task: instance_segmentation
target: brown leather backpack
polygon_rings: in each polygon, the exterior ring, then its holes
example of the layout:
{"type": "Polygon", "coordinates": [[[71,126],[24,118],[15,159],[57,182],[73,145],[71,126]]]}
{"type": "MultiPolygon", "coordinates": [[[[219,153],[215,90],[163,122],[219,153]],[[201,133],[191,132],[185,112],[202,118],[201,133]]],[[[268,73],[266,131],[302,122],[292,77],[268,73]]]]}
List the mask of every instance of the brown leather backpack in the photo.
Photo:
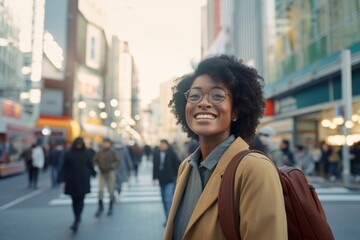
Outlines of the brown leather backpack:
{"type": "MultiPolygon", "coordinates": [[[[307,181],[302,171],[298,169],[286,166],[278,169],[284,197],[286,214],[287,215],[288,237],[289,240],[335,240],[326,218],[325,213],[319,200],[314,188],[307,181]]],[[[227,240],[240,240],[239,223],[239,215],[235,201],[234,188],[234,180],[237,167],[243,157],[250,153],[259,153],[265,155],[264,153],[254,150],[244,150],[233,157],[223,175],[219,191],[218,204],[219,219],[221,227],[227,240]]]]}

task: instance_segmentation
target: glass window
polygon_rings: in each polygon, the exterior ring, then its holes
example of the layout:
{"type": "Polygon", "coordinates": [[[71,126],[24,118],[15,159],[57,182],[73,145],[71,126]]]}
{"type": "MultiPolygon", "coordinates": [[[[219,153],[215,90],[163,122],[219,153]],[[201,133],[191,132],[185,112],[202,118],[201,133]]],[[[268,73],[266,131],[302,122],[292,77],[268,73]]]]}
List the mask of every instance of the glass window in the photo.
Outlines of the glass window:
{"type": "Polygon", "coordinates": [[[325,56],[326,56],[327,50],[326,52],[327,46],[327,39],[328,38],[324,37],[319,40],[309,45],[308,49],[309,63],[311,63],[325,56]]]}
{"type": "Polygon", "coordinates": [[[360,41],[360,25],[359,18],[355,18],[350,22],[345,23],[341,26],[335,29],[331,34],[331,52],[335,52],[341,49],[342,48],[349,46],[354,43],[360,41]]]}
{"type": "Polygon", "coordinates": [[[302,35],[302,42],[303,46],[307,45],[310,42],[311,38],[311,22],[310,18],[307,18],[303,20],[300,27],[302,35]]]}
{"type": "Polygon", "coordinates": [[[330,3],[330,15],[331,23],[332,27],[334,25],[340,20],[341,16],[341,3],[337,0],[331,0],[330,3]]]}
{"type": "Polygon", "coordinates": [[[329,27],[328,22],[328,15],[325,7],[321,7],[312,14],[311,19],[310,25],[311,29],[311,39],[317,38],[321,35],[327,32],[329,27]]]}
{"type": "Polygon", "coordinates": [[[296,64],[296,70],[302,69],[304,66],[304,56],[303,51],[298,51],[295,56],[296,60],[295,58],[296,64]]]}

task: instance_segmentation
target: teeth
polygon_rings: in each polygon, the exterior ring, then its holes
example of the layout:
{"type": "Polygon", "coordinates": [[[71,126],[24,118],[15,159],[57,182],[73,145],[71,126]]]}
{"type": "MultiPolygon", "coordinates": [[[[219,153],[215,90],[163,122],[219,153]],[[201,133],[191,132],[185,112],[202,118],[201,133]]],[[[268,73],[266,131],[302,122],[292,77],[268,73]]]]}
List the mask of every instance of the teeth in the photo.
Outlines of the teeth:
{"type": "Polygon", "coordinates": [[[196,116],[196,119],[215,119],[215,117],[213,115],[209,114],[200,114],[196,116]]]}

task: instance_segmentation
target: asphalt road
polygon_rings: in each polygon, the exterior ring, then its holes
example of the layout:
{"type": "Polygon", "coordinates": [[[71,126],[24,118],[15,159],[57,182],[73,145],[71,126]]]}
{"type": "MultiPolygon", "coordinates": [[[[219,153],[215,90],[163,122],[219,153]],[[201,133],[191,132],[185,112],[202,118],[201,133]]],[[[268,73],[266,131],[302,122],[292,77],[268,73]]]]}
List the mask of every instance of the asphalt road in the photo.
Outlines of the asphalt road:
{"type": "MultiPolygon", "coordinates": [[[[77,234],[73,235],[69,228],[73,220],[70,199],[62,193],[62,188],[51,188],[49,173],[41,173],[38,189],[27,189],[27,183],[26,174],[0,179],[0,240],[58,240],[71,239],[88,240],[109,239],[154,240],[162,239],[163,231],[163,224],[165,219],[160,197],[159,188],[151,185],[151,164],[143,163],[138,181],[132,178],[130,186],[126,184],[121,195],[117,196],[117,201],[115,205],[114,214],[110,217],[105,214],[99,218],[94,217],[97,200],[97,182],[95,178],[92,182],[92,193],[87,195],[81,223],[77,234]]],[[[360,239],[360,190],[343,188],[338,184],[331,185],[323,182],[315,182],[317,190],[336,240],[355,240],[360,239]]]]}

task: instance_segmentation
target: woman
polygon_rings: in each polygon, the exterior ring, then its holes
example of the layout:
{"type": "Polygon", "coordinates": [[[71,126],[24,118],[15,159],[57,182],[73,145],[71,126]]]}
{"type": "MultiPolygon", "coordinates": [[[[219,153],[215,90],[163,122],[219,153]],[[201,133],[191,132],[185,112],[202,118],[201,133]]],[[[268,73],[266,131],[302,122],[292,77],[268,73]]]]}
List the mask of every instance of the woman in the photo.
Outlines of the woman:
{"type": "Polygon", "coordinates": [[[94,169],[89,155],[86,148],[84,140],[82,137],[79,137],[74,140],[70,149],[65,155],[63,166],[61,174],[59,178],[60,182],[65,182],[65,194],[70,195],[72,199],[72,205],[75,218],[74,222],[70,228],[75,232],[77,231],[81,216],[82,210],[83,210],[85,194],[90,193],[90,176],[96,176],[96,173],[94,169]]]}
{"type": "MultiPolygon", "coordinates": [[[[225,239],[218,218],[217,200],[221,177],[230,161],[237,153],[249,148],[248,144],[253,138],[265,105],[262,90],[262,79],[258,74],[256,70],[245,65],[233,57],[223,55],[203,60],[198,66],[194,73],[181,77],[173,89],[173,98],[169,104],[182,128],[192,138],[198,140],[200,147],[181,164],[173,201],[165,232],[164,239],[225,239]]],[[[253,153],[246,156],[240,163],[235,177],[236,201],[240,221],[239,232],[242,240],[287,239],[287,228],[285,208],[281,185],[275,165],[263,155],[253,153]]]]}

